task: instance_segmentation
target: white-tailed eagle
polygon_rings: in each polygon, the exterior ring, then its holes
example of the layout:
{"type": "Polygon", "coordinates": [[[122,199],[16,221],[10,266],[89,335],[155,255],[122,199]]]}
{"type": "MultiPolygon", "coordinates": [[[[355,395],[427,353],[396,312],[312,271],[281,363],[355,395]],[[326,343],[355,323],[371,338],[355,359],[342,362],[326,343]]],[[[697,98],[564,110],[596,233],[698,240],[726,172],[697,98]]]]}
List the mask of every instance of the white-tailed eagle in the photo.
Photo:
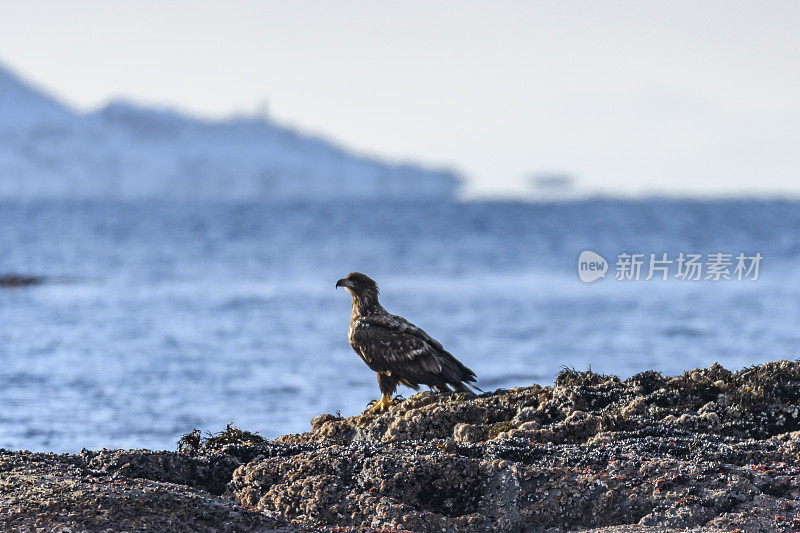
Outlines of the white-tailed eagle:
{"type": "Polygon", "coordinates": [[[348,337],[351,346],[368,367],[377,373],[377,379],[382,398],[371,408],[380,412],[386,409],[394,403],[392,396],[399,384],[418,390],[420,385],[426,385],[441,392],[454,390],[474,395],[468,385],[477,381],[475,373],[461,363],[423,330],[402,317],[388,313],[378,302],[379,291],[376,282],[364,274],[354,272],[336,282],[336,287],[344,287],[352,296],[352,313],[348,337]]]}

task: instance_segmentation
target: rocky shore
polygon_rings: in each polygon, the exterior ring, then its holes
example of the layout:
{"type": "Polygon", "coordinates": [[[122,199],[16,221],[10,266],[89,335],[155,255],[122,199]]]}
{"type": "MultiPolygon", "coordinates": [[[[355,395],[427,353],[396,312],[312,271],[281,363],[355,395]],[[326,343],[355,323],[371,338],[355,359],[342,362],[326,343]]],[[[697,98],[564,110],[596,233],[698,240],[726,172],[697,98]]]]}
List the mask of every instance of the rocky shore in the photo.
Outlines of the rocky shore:
{"type": "Polygon", "coordinates": [[[268,441],[233,427],[209,440],[194,432],[182,439],[180,451],[117,450],[85,451],[77,455],[0,451],[0,530],[43,531],[111,531],[145,529],[160,531],[555,531],[572,530],[631,531],[693,530],[698,531],[800,531],[800,362],[779,361],[732,372],[716,365],[669,378],[647,371],[623,381],[614,376],[564,369],[553,386],[525,386],[471,397],[418,393],[382,414],[366,413],[350,418],[322,414],[311,421],[311,431],[268,441]]]}

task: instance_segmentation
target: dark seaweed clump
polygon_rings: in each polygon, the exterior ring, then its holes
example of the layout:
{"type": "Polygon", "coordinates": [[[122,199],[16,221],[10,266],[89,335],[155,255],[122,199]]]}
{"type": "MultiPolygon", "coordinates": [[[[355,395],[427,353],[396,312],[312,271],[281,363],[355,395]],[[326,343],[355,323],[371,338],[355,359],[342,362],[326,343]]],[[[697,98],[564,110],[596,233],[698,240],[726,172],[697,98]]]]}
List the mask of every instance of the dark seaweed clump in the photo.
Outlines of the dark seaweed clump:
{"type": "Polygon", "coordinates": [[[585,386],[598,385],[606,382],[610,380],[617,382],[621,380],[615,375],[593,372],[590,366],[586,371],[579,371],[572,367],[566,367],[565,365],[557,375],[555,382],[556,386],[563,386],[580,385],[585,386]]]}
{"type": "Polygon", "coordinates": [[[184,435],[178,440],[178,451],[185,453],[201,453],[218,450],[227,445],[247,445],[251,446],[265,442],[265,439],[256,432],[252,432],[240,429],[229,422],[225,430],[215,433],[208,433],[204,437],[199,429],[195,429],[191,432],[184,435]]]}

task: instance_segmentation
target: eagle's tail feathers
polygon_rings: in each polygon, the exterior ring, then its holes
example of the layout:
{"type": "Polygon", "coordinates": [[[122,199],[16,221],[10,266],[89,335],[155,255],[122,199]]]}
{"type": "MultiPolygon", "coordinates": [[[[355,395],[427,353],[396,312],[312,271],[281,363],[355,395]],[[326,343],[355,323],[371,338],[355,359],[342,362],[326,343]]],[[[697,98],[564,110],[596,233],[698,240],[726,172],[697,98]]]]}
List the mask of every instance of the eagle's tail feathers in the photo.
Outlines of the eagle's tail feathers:
{"type": "Polygon", "coordinates": [[[485,391],[481,390],[478,386],[474,384],[478,381],[475,373],[470,369],[462,365],[463,369],[463,374],[461,380],[468,386],[473,388],[482,393],[485,391]]]}
{"type": "Polygon", "coordinates": [[[471,396],[477,395],[470,389],[469,384],[461,382],[458,383],[451,384],[454,390],[460,392],[467,394],[471,396]]]}

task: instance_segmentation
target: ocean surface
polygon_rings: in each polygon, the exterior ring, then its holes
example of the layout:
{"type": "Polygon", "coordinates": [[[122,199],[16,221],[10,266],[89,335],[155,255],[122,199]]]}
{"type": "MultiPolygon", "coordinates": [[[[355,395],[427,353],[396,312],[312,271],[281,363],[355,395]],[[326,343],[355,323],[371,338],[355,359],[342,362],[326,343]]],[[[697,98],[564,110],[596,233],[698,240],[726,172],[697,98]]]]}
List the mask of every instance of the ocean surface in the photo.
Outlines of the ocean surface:
{"type": "Polygon", "coordinates": [[[0,272],[48,276],[53,282],[28,288],[0,289],[0,448],[54,451],[109,447],[175,449],[177,438],[195,428],[216,432],[231,422],[269,437],[308,429],[311,417],[326,412],[354,415],[379,396],[375,376],[351,351],[346,336],[350,314],[349,297],[333,285],[351,270],[365,272],[379,281],[384,306],[423,327],[477,374],[483,390],[550,382],[563,365],[627,376],[650,368],[671,374],[717,361],[730,369],[781,358],[795,359],[800,351],[800,203],[775,201],[591,200],[559,203],[345,203],[0,202],[0,272]],[[647,278],[649,253],[675,260],[680,253],[732,254],[731,279],[676,280],[677,264],[670,265],[669,281],[647,278]],[[609,262],[605,278],[586,284],[578,278],[578,257],[584,249],[594,251],[609,262]],[[616,264],[620,253],[645,253],[640,280],[615,280],[616,264]],[[762,256],[757,279],[734,279],[735,255],[762,256]]]}

